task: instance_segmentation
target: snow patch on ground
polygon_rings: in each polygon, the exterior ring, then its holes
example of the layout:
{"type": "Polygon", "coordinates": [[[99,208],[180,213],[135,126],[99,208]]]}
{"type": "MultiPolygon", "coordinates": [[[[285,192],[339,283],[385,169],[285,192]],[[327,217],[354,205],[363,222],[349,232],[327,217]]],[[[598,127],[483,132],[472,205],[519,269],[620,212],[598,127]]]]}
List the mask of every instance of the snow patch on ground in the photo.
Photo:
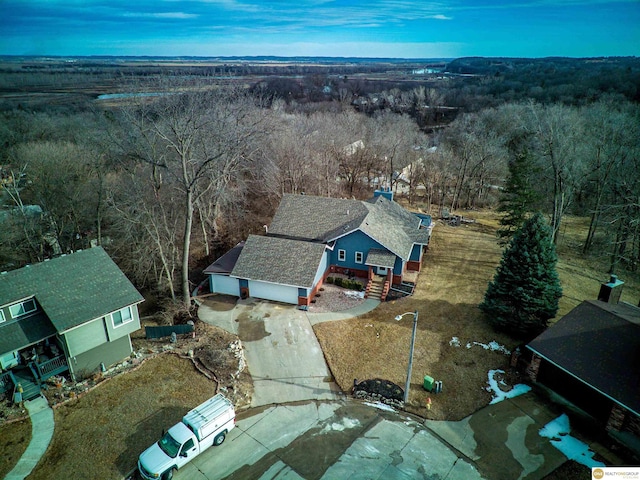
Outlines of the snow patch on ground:
{"type": "Polygon", "coordinates": [[[341,422],[336,422],[328,424],[323,428],[320,434],[326,433],[330,431],[344,431],[345,429],[349,429],[354,428],[360,425],[360,422],[356,419],[347,418],[343,418],[341,422]]]}
{"type": "Polygon", "coordinates": [[[551,444],[565,455],[568,459],[573,460],[590,468],[595,467],[603,467],[606,465],[593,459],[594,452],[589,449],[588,445],[569,435],[570,431],[569,417],[565,414],[562,415],[548,423],[543,428],[539,430],[539,435],[550,439],[551,444]]]}
{"type": "Polygon", "coordinates": [[[474,345],[479,346],[487,350],[495,351],[504,353],[505,355],[509,355],[512,353],[502,345],[498,344],[496,341],[492,341],[487,344],[482,343],[473,341],[472,343],[467,343],[466,348],[469,349],[474,345]]]}
{"type": "MultiPolygon", "coordinates": [[[[466,343],[466,348],[469,349],[475,346],[479,346],[485,349],[485,350],[489,350],[503,353],[506,355],[510,355],[511,353],[505,346],[501,345],[495,341],[492,341],[486,344],[479,342],[474,341],[466,343]]],[[[455,347],[460,347],[461,343],[459,337],[453,336],[449,342],[449,345],[455,347]]]]}
{"type": "MultiPolygon", "coordinates": [[[[485,388],[489,392],[493,393],[494,397],[489,404],[495,404],[507,398],[512,398],[524,394],[531,390],[529,386],[522,384],[515,385],[512,389],[506,392],[501,390],[499,387],[498,382],[495,378],[496,374],[504,374],[503,370],[496,369],[488,371],[488,382],[489,386],[485,388]]],[[[501,379],[499,384],[506,385],[506,383],[501,379]]]]}
{"type": "Polygon", "coordinates": [[[365,294],[365,292],[364,291],[360,292],[352,290],[347,290],[343,292],[347,297],[357,299],[363,299],[365,294]]]}
{"type": "Polygon", "coordinates": [[[396,410],[390,406],[389,405],[378,402],[372,403],[374,402],[364,402],[365,405],[371,406],[378,409],[392,412],[396,412],[396,410]]]}

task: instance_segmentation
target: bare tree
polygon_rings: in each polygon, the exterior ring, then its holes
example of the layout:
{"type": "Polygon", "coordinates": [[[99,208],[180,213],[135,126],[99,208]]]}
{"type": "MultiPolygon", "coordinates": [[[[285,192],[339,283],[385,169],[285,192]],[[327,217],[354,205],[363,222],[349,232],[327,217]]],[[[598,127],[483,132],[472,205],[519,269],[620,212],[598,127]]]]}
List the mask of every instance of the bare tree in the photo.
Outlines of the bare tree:
{"type": "Polygon", "coordinates": [[[166,94],[155,102],[145,104],[134,110],[127,111],[125,117],[136,135],[130,151],[137,161],[150,164],[155,171],[153,176],[163,175],[167,184],[180,192],[179,205],[172,205],[180,210],[184,221],[181,245],[181,281],[182,299],[186,306],[190,304],[189,264],[194,217],[197,205],[207,196],[209,205],[213,205],[213,217],[208,220],[215,225],[221,212],[220,205],[226,201],[232,201],[245,179],[245,174],[251,168],[258,149],[257,140],[264,132],[266,114],[256,106],[254,99],[242,90],[208,90],[184,93],[175,84],[165,87],[166,94]]]}
{"type": "Polygon", "coordinates": [[[587,120],[586,141],[588,148],[588,184],[585,189],[585,196],[591,200],[589,207],[591,211],[589,228],[583,247],[583,253],[588,253],[593,245],[602,214],[603,202],[612,189],[611,183],[618,177],[617,171],[624,168],[628,158],[637,154],[639,132],[638,127],[639,108],[631,106],[628,102],[621,102],[616,98],[602,100],[593,105],[583,108],[584,115],[587,120]]]}
{"type": "Polygon", "coordinates": [[[584,121],[576,109],[557,104],[546,106],[530,103],[528,107],[529,112],[530,127],[535,134],[536,144],[536,150],[542,171],[550,185],[552,239],[557,244],[562,218],[574,198],[574,194],[586,177],[584,157],[584,121]]]}

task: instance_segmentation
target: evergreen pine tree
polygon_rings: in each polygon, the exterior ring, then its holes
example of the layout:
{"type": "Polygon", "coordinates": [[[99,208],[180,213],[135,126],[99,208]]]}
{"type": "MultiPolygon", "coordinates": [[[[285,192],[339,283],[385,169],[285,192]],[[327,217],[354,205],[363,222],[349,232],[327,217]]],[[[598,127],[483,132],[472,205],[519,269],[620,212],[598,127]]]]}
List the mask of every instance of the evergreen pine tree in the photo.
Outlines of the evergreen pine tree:
{"type": "Polygon", "coordinates": [[[542,215],[538,213],[526,221],[521,229],[517,231],[504,253],[493,280],[489,284],[483,301],[479,307],[496,329],[502,330],[520,338],[529,339],[543,331],[547,327],[549,319],[553,318],[557,312],[559,299],[563,295],[556,269],[557,257],[550,230],[542,215]]]}
{"type": "Polygon", "coordinates": [[[499,205],[497,211],[505,213],[500,222],[501,228],[497,231],[501,244],[507,244],[514,234],[524,223],[529,213],[534,207],[538,200],[538,196],[532,185],[532,180],[535,170],[531,161],[530,157],[526,148],[521,151],[516,153],[509,163],[509,175],[505,187],[499,200],[499,205]]]}

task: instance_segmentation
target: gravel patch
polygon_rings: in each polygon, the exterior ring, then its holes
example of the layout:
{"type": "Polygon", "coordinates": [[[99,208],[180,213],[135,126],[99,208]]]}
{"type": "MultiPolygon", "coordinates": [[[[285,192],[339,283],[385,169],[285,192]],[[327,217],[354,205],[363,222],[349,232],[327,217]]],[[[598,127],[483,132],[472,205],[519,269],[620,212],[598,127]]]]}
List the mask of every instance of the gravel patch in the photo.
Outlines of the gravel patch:
{"type": "Polygon", "coordinates": [[[357,292],[333,285],[329,284],[324,284],[321,291],[318,292],[320,296],[315,297],[316,302],[310,305],[308,311],[312,313],[334,312],[346,310],[358,306],[364,302],[364,292],[357,292]]]}

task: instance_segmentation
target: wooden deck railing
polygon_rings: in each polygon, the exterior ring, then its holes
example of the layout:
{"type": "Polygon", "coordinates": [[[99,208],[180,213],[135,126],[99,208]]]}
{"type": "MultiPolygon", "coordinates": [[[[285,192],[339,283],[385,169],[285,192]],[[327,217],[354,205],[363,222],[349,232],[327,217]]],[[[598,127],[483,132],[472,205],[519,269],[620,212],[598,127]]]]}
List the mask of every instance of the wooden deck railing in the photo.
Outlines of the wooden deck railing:
{"type": "Polygon", "coordinates": [[[10,391],[15,385],[15,378],[11,370],[0,374],[0,392],[10,391]]]}
{"type": "Polygon", "coordinates": [[[64,355],[61,355],[41,363],[34,361],[40,380],[43,381],[55,375],[63,372],[69,369],[64,355]]]}

